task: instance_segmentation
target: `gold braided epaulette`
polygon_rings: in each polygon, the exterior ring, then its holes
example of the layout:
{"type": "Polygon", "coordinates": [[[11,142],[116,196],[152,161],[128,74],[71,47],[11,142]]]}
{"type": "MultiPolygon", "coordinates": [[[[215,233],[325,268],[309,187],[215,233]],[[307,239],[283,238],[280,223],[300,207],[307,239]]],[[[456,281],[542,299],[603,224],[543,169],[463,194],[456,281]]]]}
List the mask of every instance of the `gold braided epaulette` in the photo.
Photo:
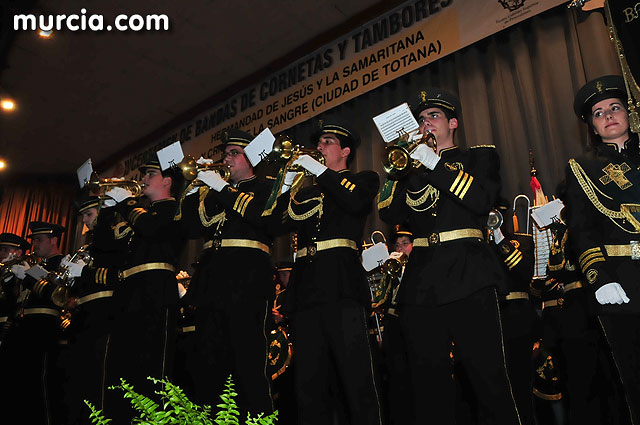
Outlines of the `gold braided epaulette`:
{"type": "Polygon", "coordinates": [[[470,146],[469,149],[480,148],[491,148],[495,149],[497,147],[494,145],[488,145],[484,144],[486,145],[478,145],[470,146]]]}

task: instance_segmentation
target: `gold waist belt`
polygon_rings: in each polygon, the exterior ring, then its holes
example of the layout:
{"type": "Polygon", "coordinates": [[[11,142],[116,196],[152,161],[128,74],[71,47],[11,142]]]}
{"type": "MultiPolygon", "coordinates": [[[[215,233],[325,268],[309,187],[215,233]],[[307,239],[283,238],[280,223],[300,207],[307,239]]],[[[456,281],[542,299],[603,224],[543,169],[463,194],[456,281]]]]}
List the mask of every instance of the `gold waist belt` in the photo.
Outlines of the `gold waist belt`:
{"type": "Polygon", "coordinates": [[[125,279],[139,273],[147,271],[156,270],[166,270],[170,271],[175,272],[175,267],[169,263],[157,262],[147,263],[132,267],[126,270],[122,271],[120,275],[121,279],[125,279]]]}
{"type": "Polygon", "coordinates": [[[414,239],[413,244],[414,247],[427,247],[446,242],[462,239],[467,239],[471,238],[480,239],[484,239],[484,233],[478,229],[466,228],[468,229],[459,229],[437,233],[433,233],[427,237],[418,238],[414,239]]]}
{"type": "Polygon", "coordinates": [[[573,283],[567,284],[563,286],[563,292],[565,293],[575,289],[582,288],[583,286],[582,282],[580,281],[574,281],[573,283]]]}
{"type": "Polygon", "coordinates": [[[542,303],[542,307],[543,311],[545,308],[560,306],[562,306],[564,302],[564,298],[559,298],[554,300],[544,301],[542,303]]]}
{"type": "Polygon", "coordinates": [[[621,245],[605,245],[605,251],[609,257],[632,257],[632,259],[640,259],[640,244],[636,242],[631,244],[621,245]]]}
{"type": "Polygon", "coordinates": [[[203,250],[205,250],[214,247],[217,249],[222,248],[248,248],[257,249],[262,251],[270,255],[270,248],[265,244],[261,242],[253,240],[241,239],[217,239],[215,240],[209,240],[203,244],[203,250]]]}
{"type": "Polygon", "coordinates": [[[515,292],[510,292],[505,296],[505,300],[509,301],[510,300],[525,299],[529,299],[529,294],[526,292],[513,291],[515,292]]]}
{"type": "Polygon", "coordinates": [[[113,290],[109,290],[107,291],[102,291],[81,297],[77,300],[77,304],[80,305],[94,300],[113,296],[113,290]]]}
{"type": "Polygon", "coordinates": [[[23,315],[35,315],[40,314],[45,315],[49,315],[53,316],[58,317],[60,316],[60,312],[58,310],[51,308],[27,308],[23,310],[23,315]]]}
{"type": "Polygon", "coordinates": [[[304,257],[308,255],[313,257],[317,252],[335,248],[349,248],[357,251],[357,246],[356,242],[352,240],[346,239],[336,238],[338,239],[333,239],[321,241],[317,241],[314,243],[309,244],[309,245],[298,250],[296,254],[296,258],[300,258],[304,257]]]}

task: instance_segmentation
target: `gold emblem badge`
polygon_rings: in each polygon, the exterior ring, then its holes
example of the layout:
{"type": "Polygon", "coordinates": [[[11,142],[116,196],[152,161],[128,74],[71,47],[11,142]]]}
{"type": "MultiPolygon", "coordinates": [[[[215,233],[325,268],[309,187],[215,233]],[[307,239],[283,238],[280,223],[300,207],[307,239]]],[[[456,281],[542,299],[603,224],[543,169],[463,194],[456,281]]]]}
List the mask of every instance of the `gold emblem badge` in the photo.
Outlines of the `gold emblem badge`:
{"type": "Polygon", "coordinates": [[[624,190],[632,186],[632,183],[625,177],[625,173],[631,170],[630,166],[624,162],[621,164],[615,164],[609,163],[606,167],[601,170],[605,172],[605,175],[601,176],[599,180],[603,185],[607,185],[612,181],[616,183],[620,189],[624,190]]]}
{"type": "Polygon", "coordinates": [[[435,244],[439,243],[439,234],[437,233],[432,233],[429,237],[428,239],[430,244],[435,244]]]}
{"type": "Polygon", "coordinates": [[[308,246],[307,251],[308,255],[311,257],[315,256],[317,252],[317,248],[315,244],[313,244],[308,246]]]}
{"type": "Polygon", "coordinates": [[[601,81],[597,81],[596,84],[596,88],[598,92],[598,93],[602,93],[603,91],[603,85],[601,81]]]}
{"type": "Polygon", "coordinates": [[[586,273],[586,277],[588,282],[591,284],[593,284],[596,280],[598,276],[598,272],[594,269],[589,269],[586,273]]]}
{"type": "Polygon", "coordinates": [[[447,162],[445,162],[444,165],[447,170],[452,171],[458,171],[463,170],[463,166],[462,163],[458,162],[451,163],[447,162]]]}

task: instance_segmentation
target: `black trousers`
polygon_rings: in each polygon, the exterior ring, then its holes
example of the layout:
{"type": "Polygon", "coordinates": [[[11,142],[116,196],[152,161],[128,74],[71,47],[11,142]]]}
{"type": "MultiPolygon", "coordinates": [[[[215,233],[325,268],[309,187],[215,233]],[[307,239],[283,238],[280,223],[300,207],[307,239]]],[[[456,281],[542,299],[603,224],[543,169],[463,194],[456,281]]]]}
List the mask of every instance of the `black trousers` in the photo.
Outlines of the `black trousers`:
{"type": "Polygon", "coordinates": [[[242,302],[198,308],[196,315],[195,352],[193,356],[195,363],[193,378],[196,402],[201,405],[206,404],[214,406],[218,404],[227,379],[231,374],[238,396],[236,400],[243,421],[249,411],[254,418],[258,413],[270,414],[273,410],[269,379],[266,375],[267,349],[267,340],[265,334],[266,321],[269,310],[269,301],[256,298],[243,300],[242,302]]]}
{"type": "MultiPolygon", "coordinates": [[[[121,312],[114,322],[114,328],[110,338],[106,369],[107,385],[120,385],[120,378],[124,378],[129,383],[133,385],[135,391],[159,402],[160,398],[154,392],[160,388],[146,377],[151,377],[156,379],[167,378],[172,379],[172,367],[174,362],[176,333],[176,306],[159,307],[147,306],[147,308],[137,311],[121,312]]],[[[123,390],[107,390],[105,397],[105,416],[112,419],[114,423],[129,423],[138,413],[134,411],[130,405],[130,399],[123,399],[123,390]]]]}
{"type": "Polygon", "coordinates": [[[405,339],[399,317],[390,314],[386,314],[382,321],[384,328],[384,334],[382,342],[382,354],[384,359],[386,384],[385,393],[386,406],[388,410],[389,425],[402,425],[410,423],[413,410],[410,373],[405,339]]]}
{"type": "Polygon", "coordinates": [[[401,318],[406,340],[413,387],[415,424],[432,423],[442,425],[455,423],[455,383],[453,379],[450,354],[453,342],[456,361],[463,364],[483,410],[493,416],[486,418],[496,424],[507,425],[521,424],[507,371],[498,301],[495,289],[491,287],[480,290],[464,299],[434,308],[404,304],[401,318]]]}
{"type": "Polygon", "coordinates": [[[292,319],[292,331],[295,361],[295,382],[299,415],[299,425],[324,425],[331,424],[335,413],[329,394],[329,388],[335,380],[331,374],[334,366],[338,376],[337,383],[345,400],[351,425],[381,425],[381,410],[378,394],[377,379],[369,343],[366,313],[364,307],[351,300],[343,300],[337,303],[325,305],[300,312],[296,312],[292,319]]]}
{"type": "Polygon", "coordinates": [[[611,350],[614,362],[617,369],[625,391],[625,398],[627,403],[632,424],[640,424],[640,315],[636,314],[622,314],[618,315],[603,315],[599,316],[600,322],[611,350]]]}

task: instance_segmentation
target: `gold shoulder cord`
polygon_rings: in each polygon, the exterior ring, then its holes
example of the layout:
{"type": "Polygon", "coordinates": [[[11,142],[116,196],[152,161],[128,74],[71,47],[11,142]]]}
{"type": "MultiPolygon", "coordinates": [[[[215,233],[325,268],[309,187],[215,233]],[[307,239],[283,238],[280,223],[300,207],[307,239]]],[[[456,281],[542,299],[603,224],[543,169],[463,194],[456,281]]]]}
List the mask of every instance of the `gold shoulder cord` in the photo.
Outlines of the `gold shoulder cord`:
{"type": "Polygon", "coordinates": [[[417,212],[423,212],[435,206],[439,198],[439,191],[431,185],[424,186],[424,188],[414,192],[407,190],[406,197],[406,204],[412,209],[417,212]],[[423,204],[429,197],[433,198],[433,202],[429,205],[422,209],[418,209],[417,207],[423,204]],[[409,194],[417,194],[421,192],[425,192],[416,200],[410,198],[409,194]]]}
{"type": "Polygon", "coordinates": [[[318,212],[318,219],[320,219],[322,215],[323,209],[323,202],[324,194],[320,194],[322,195],[318,197],[311,198],[307,200],[299,202],[295,200],[295,199],[292,195],[288,206],[288,212],[290,216],[293,220],[299,221],[303,221],[311,217],[318,212]],[[318,201],[318,204],[309,211],[305,213],[301,214],[296,214],[293,210],[291,206],[292,202],[298,205],[302,205],[313,201],[318,201]]]}
{"type": "Polygon", "coordinates": [[[200,191],[199,196],[200,197],[199,202],[198,211],[201,222],[205,227],[209,227],[215,224],[221,225],[225,221],[226,217],[226,211],[221,211],[223,212],[217,214],[212,217],[207,216],[206,211],[204,205],[204,201],[209,191],[208,187],[200,191]]]}
{"type": "Polygon", "coordinates": [[[640,232],[629,231],[623,227],[613,219],[621,219],[626,220],[627,218],[624,213],[620,211],[616,211],[606,208],[598,199],[595,193],[594,188],[609,199],[612,199],[601,192],[593,183],[575,159],[570,159],[569,162],[572,171],[585,194],[597,210],[607,217],[609,217],[614,224],[627,233],[638,233],[640,232]]]}
{"type": "MultiPolygon", "coordinates": [[[[576,160],[572,159],[569,161],[572,171],[587,197],[598,211],[610,218],[624,219],[624,213],[606,208],[598,199],[594,189],[598,190],[576,160]]],[[[599,192],[604,195],[600,190],[599,192]]],[[[609,199],[613,198],[608,197],[609,199]]]]}

